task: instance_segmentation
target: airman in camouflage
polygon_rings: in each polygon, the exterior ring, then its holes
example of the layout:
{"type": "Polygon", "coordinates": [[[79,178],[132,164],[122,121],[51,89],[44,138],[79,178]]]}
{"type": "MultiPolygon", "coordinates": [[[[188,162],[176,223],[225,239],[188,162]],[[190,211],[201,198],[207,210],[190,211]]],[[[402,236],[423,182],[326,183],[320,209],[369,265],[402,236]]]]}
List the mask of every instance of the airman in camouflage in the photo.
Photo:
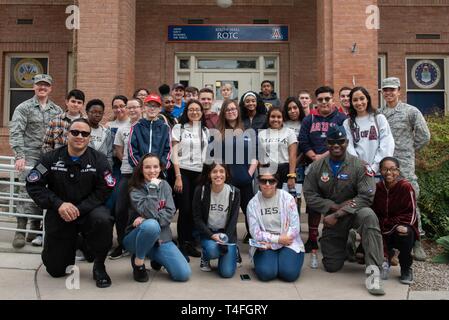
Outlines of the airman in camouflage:
{"type": "MultiPolygon", "coordinates": [[[[418,199],[420,188],[419,190],[418,179],[415,173],[415,152],[423,148],[430,140],[430,132],[426,122],[421,112],[415,107],[405,103],[399,100],[400,92],[400,79],[393,77],[382,80],[382,93],[387,105],[380,109],[387,119],[393,135],[395,143],[395,149],[394,156],[400,161],[401,175],[411,183],[415,191],[416,197],[418,199]]],[[[421,261],[426,259],[426,255],[421,246],[420,240],[415,242],[414,255],[415,259],[421,261]]],[[[421,223],[421,215],[418,207],[416,207],[419,229],[420,233],[423,234],[421,223]]]]}
{"type": "MultiPolygon", "coordinates": [[[[33,167],[40,158],[45,131],[50,120],[62,113],[62,109],[48,98],[49,95],[52,90],[52,77],[45,74],[39,74],[34,77],[33,81],[34,83],[33,88],[35,95],[30,99],[22,103],[15,109],[10,125],[10,144],[15,156],[15,169],[20,172],[19,181],[24,183],[29,170],[25,170],[25,166],[33,167]]],[[[17,202],[17,209],[18,213],[25,214],[42,215],[42,210],[33,203],[27,202],[17,202]]],[[[13,242],[14,248],[22,248],[25,244],[25,234],[22,232],[16,232],[13,242]]],[[[26,240],[33,241],[33,245],[42,245],[42,238],[30,233],[26,240]]],[[[27,218],[23,217],[17,217],[18,229],[26,229],[27,222],[27,218]]],[[[40,219],[30,219],[31,227],[32,230],[40,230],[40,219]]],[[[29,198],[24,186],[19,189],[19,197],[24,198],[29,198]]]]}

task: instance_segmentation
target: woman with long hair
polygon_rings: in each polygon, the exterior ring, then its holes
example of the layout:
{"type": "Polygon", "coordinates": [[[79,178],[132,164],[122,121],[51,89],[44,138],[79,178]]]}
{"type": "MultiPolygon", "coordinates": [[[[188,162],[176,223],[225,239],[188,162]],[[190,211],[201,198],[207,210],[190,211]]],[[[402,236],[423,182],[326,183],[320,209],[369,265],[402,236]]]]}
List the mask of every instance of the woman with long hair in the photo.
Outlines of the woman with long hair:
{"type": "Polygon", "coordinates": [[[279,180],[278,176],[262,169],[258,178],[260,191],[253,197],[248,206],[248,219],[251,236],[257,243],[257,247],[252,245],[250,249],[250,255],[253,260],[256,274],[259,279],[263,281],[268,281],[279,278],[289,282],[295,281],[299,277],[304,259],[304,247],[300,235],[300,223],[295,199],[288,192],[275,188],[279,180]]]}
{"type": "Polygon", "coordinates": [[[130,199],[132,207],[132,211],[123,241],[124,248],[132,253],[131,262],[134,280],[138,282],[147,282],[149,278],[148,272],[145,267],[145,258],[149,258],[165,268],[173,281],[187,281],[191,274],[190,266],[172,240],[170,225],[176,210],[172,196],[172,191],[168,183],[160,178],[162,170],[161,162],[158,156],[150,153],[142,157],[134,171],[129,184],[130,199]]]}
{"type": "Polygon", "coordinates": [[[206,127],[202,104],[197,100],[190,100],[187,104],[181,117],[179,123],[174,126],[172,131],[173,163],[175,174],[174,190],[179,198],[179,215],[177,227],[179,247],[185,256],[201,257],[201,253],[195,248],[193,234],[194,224],[193,220],[192,205],[194,190],[198,179],[201,174],[206,157],[206,153],[209,140],[209,131],[206,127]]]}
{"type": "MultiPolygon", "coordinates": [[[[221,134],[223,144],[222,161],[229,167],[230,173],[230,183],[240,189],[240,205],[243,213],[246,217],[247,207],[248,203],[254,195],[253,188],[253,177],[257,167],[256,152],[255,148],[256,144],[256,137],[249,132],[244,132],[244,127],[241,118],[241,111],[234,100],[225,100],[222,106],[217,127],[221,134]]],[[[247,234],[245,240],[249,239],[249,229],[245,218],[247,234]]]]}
{"type": "Polygon", "coordinates": [[[202,250],[202,255],[200,263],[200,269],[207,272],[212,270],[210,264],[210,260],[218,259],[218,270],[221,277],[225,278],[229,278],[233,276],[236,270],[237,254],[237,225],[240,203],[240,190],[229,183],[229,172],[226,165],[213,162],[211,165],[205,165],[201,178],[201,183],[196,187],[193,200],[193,209],[195,226],[200,234],[202,250]]]}
{"type": "Polygon", "coordinates": [[[371,97],[366,89],[362,87],[356,87],[351,90],[350,95],[349,118],[344,121],[343,125],[347,134],[348,140],[348,145],[347,152],[354,156],[358,157],[366,162],[371,168],[374,173],[379,174],[379,163],[384,157],[393,156],[395,143],[386,117],[382,114],[376,112],[372,106],[371,97]]]}
{"type": "Polygon", "coordinates": [[[258,159],[260,163],[266,166],[274,166],[280,178],[278,182],[278,188],[282,188],[283,183],[287,183],[289,189],[294,189],[296,181],[296,167],[298,144],[297,137],[294,132],[294,131],[284,126],[282,110],[278,107],[271,107],[267,116],[267,129],[260,131],[258,137],[259,147],[259,152],[258,159]]]}

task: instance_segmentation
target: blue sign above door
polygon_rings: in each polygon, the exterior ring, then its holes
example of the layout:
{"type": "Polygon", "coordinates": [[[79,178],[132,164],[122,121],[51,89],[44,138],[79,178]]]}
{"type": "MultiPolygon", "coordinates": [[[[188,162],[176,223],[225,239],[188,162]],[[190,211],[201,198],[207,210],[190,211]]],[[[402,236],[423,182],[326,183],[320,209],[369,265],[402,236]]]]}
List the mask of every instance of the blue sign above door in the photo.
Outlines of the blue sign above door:
{"type": "Polygon", "coordinates": [[[271,42],[269,43],[285,42],[289,42],[289,30],[287,25],[168,25],[168,41],[171,42],[271,42]]]}

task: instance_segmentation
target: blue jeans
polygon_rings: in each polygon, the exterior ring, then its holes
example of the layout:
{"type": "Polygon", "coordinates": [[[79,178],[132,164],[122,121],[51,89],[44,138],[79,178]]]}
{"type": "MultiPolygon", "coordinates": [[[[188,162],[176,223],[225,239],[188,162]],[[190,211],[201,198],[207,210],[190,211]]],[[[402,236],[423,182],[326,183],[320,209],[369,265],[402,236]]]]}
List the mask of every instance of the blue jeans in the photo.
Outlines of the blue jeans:
{"type": "Polygon", "coordinates": [[[201,243],[203,254],[203,258],[208,261],[214,259],[218,259],[218,267],[219,275],[224,278],[230,278],[234,276],[236,269],[237,252],[236,245],[227,245],[228,251],[226,254],[222,255],[221,256],[219,246],[214,240],[206,239],[201,239],[201,243]]]}
{"type": "Polygon", "coordinates": [[[269,281],[279,277],[279,278],[288,282],[293,282],[299,278],[304,259],[304,252],[297,253],[291,249],[286,247],[284,247],[278,250],[257,250],[254,255],[255,272],[258,278],[262,281],[269,281]]]}
{"type": "Polygon", "coordinates": [[[159,223],[153,219],[148,219],[124,237],[123,242],[124,248],[135,255],[139,259],[143,259],[147,257],[165,267],[173,281],[185,282],[191,277],[191,270],[190,266],[175,244],[171,241],[159,244],[158,240],[161,232],[159,223]]]}

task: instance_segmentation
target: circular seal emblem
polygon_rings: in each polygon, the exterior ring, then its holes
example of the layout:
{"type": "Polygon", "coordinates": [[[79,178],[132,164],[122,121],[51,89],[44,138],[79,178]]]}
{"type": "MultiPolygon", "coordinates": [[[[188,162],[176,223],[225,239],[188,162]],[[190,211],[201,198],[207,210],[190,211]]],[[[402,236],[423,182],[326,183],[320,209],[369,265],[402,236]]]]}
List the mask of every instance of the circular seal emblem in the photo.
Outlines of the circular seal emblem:
{"type": "Polygon", "coordinates": [[[37,74],[42,74],[44,70],[42,64],[38,60],[31,58],[24,58],[19,61],[16,65],[14,69],[14,78],[17,84],[23,88],[33,88],[33,77],[37,74]]]}
{"type": "Polygon", "coordinates": [[[421,60],[416,62],[412,68],[411,75],[412,73],[412,79],[415,85],[422,89],[432,89],[438,84],[441,79],[441,72],[440,68],[434,61],[430,60],[421,60]]]}

